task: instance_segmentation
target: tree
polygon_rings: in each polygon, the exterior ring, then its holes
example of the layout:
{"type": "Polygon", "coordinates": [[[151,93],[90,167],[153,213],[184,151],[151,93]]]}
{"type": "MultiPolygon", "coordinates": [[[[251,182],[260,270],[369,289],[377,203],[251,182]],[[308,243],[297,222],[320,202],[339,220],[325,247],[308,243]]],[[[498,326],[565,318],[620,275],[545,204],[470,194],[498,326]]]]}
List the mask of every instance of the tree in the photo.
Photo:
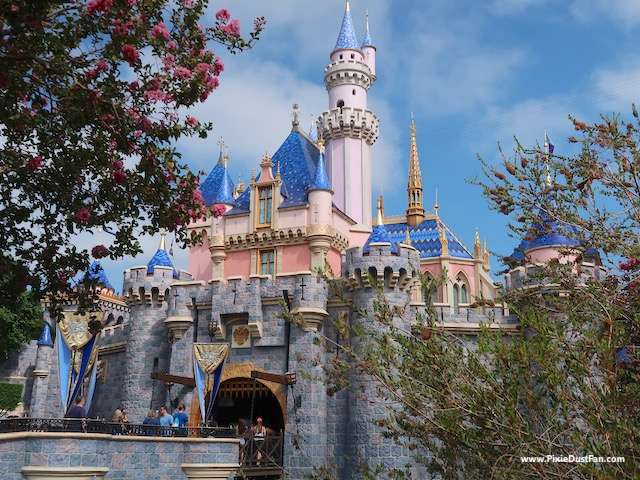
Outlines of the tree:
{"type": "Polygon", "coordinates": [[[0,382],[0,418],[4,417],[18,406],[18,404],[22,399],[22,394],[23,386],[20,384],[15,384],[0,382]]]}
{"type": "MultiPolygon", "coordinates": [[[[205,137],[212,127],[187,114],[189,107],[204,101],[218,87],[224,64],[211,48],[215,43],[235,54],[251,47],[258,39],[266,21],[258,17],[247,38],[241,37],[239,21],[231,18],[227,9],[220,9],[207,27],[201,23],[208,4],[207,0],[40,0],[1,0],[0,5],[0,161],[0,225],[2,280],[22,285],[35,300],[54,292],[70,292],[70,278],[89,266],[89,252],[76,246],[78,235],[106,231],[113,239],[109,245],[95,245],[90,252],[94,258],[116,258],[141,252],[138,236],[157,232],[161,227],[175,232],[182,243],[190,242],[183,225],[206,214],[198,188],[198,174],[188,170],[174,144],[183,136],[205,137]]],[[[51,310],[56,313],[55,296],[51,310]]],[[[13,312],[10,304],[1,306],[13,312]]]]}
{"type": "MultiPolygon", "coordinates": [[[[539,268],[522,288],[504,292],[501,300],[508,303],[519,322],[519,332],[509,336],[483,329],[474,342],[440,329],[432,313],[416,319],[409,328],[395,321],[401,313],[388,305],[381,289],[372,312],[360,313],[373,318],[373,326],[357,332],[341,316],[336,323],[337,330],[366,338],[366,347],[358,350],[324,337],[324,341],[343,352],[326,367],[330,393],[348,384],[350,370],[372,378],[387,412],[375,421],[386,435],[415,452],[415,460],[440,478],[553,479],[636,479],[640,474],[640,314],[640,260],[640,124],[634,107],[634,121],[603,117],[600,122],[591,125],[572,119],[577,133],[570,141],[580,147],[576,155],[557,155],[539,148],[516,147],[514,157],[503,156],[504,169],[483,162],[488,177],[479,181],[493,208],[510,217],[512,230],[525,238],[547,233],[549,228],[576,240],[572,247],[558,251],[562,258],[539,268]],[[624,463],[527,463],[520,458],[545,455],[625,457],[624,463]],[[624,257],[617,269],[613,264],[604,278],[593,278],[581,271],[582,256],[593,253],[596,248],[605,259],[624,257]]],[[[403,471],[392,471],[386,475],[403,478],[403,471]]],[[[504,261],[513,266],[513,258],[504,261]]]]}

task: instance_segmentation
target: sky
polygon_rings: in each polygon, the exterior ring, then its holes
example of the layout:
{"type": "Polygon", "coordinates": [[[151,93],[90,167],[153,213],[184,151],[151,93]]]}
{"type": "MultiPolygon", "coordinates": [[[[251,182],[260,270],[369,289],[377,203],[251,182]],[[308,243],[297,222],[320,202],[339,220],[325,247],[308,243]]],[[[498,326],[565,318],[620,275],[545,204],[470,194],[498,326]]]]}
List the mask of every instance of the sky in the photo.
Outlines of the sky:
{"type": "MultiPolygon", "coordinates": [[[[430,210],[438,191],[441,217],[469,249],[477,229],[495,255],[508,255],[519,241],[509,236],[504,217],[490,210],[478,187],[468,181],[482,175],[478,154],[491,163],[498,163],[498,141],[506,151],[512,149],[514,136],[527,146],[542,142],[546,129],[559,154],[572,152],[565,140],[571,133],[569,113],[585,121],[597,120],[600,114],[630,113],[631,103],[638,101],[640,84],[640,56],[636,44],[640,27],[640,0],[351,0],[351,9],[359,40],[363,37],[365,11],[369,12],[370,32],[377,49],[377,80],[369,92],[369,107],[380,118],[380,136],[374,147],[373,191],[384,195],[386,215],[405,212],[410,114],[415,113],[426,207],[430,210]]],[[[218,49],[226,65],[220,87],[206,102],[189,112],[201,120],[214,122],[214,129],[208,139],[189,139],[177,145],[190,167],[208,172],[217,161],[219,136],[229,146],[231,178],[247,183],[251,170],[257,168],[263,152],[274,153],[291,129],[291,104],[300,104],[302,125],[308,131],[314,118],[329,106],[322,74],[337,37],[344,10],[344,0],[212,0],[207,18],[211,21],[217,8],[226,7],[248,33],[256,16],[264,15],[268,22],[262,37],[253,50],[235,56],[218,49]]],[[[102,262],[114,286],[120,291],[123,269],[146,264],[157,248],[158,238],[144,238],[144,254],[116,262],[102,262]]],[[[174,248],[176,267],[186,269],[186,253],[174,248]]],[[[501,269],[496,257],[491,260],[494,271],[501,269]]]]}

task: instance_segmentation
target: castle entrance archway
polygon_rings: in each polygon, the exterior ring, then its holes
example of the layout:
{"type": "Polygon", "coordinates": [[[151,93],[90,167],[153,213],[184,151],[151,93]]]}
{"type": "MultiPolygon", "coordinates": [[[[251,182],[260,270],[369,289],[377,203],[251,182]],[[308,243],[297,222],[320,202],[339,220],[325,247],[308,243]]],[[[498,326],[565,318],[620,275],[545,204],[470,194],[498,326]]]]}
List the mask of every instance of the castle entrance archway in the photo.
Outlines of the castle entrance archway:
{"type": "Polygon", "coordinates": [[[269,387],[260,381],[242,377],[234,377],[223,381],[220,386],[209,422],[214,425],[225,427],[238,424],[241,419],[250,422],[253,402],[253,422],[257,417],[262,417],[265,426],[275,432],[281,432],[284,428],[284,417],[280,402],[269,387]]]}

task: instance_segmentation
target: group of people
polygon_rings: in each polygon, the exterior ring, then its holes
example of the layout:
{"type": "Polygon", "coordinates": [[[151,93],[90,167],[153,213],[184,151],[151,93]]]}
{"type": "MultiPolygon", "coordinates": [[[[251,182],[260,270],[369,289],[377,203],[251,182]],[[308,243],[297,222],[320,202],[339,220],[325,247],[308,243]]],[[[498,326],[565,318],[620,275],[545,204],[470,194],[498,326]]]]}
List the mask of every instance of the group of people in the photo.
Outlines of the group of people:
{"type": "Polygon", "coordinates": [[[180,402],[173,414],[170,414],[168,409],[165,406],[161,406],[159,410],[150,410],[143,421],[143,425],[159,426],[164,427],[187,427],[189,415],[186,412],[186,408],[183,402],[180,402]]]}

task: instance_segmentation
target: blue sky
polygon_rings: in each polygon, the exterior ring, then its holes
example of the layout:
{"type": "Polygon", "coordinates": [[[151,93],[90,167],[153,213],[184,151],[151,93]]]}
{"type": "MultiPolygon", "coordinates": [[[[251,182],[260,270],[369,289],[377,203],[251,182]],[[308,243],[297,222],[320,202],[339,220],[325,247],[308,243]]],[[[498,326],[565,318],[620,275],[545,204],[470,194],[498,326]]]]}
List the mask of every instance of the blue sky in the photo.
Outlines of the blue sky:
{"type": "MultiPolygon", "coordinates": [[[[597,119],[598,113],[629,112],[631,103],[638,100],[640,84],[640,54],[636,53],[640,19],[640,0],[351,0],[352,12],[358,35],[362,38],[365,10],[369,11],[372,38],[378,49],[377,64],[378,80],[369,93],[370,107],[381,119],[381,134],[374,148],[374,192],[384,193],[386,214],[401,213],[405,208],[410,112],[415,112],[426,202],[430,208],[438,188],[441,216],[469,248],[477,227],[493,252],[509,254],[516,241],[507,235],[504,218],[489,209],[478,188],[466,180],[481,174],[477,153],[491,162],[497,162],[497,141],[507,150],[512,147],[514,135],[529,146],[542,139],[546,128],[559,154],[571,151],[563,139],[570,133],[569,113],[588,121],[597,119]]],[[[211,3],[209,19],[219,7],[226,6],[247,32],[254,16],[266,15],[268,23],[263,36],[253,51],[235,56],[222,53],[226,67],[219,90],[193,112],[197,118],[214,122],[214,133],[206,140],[190,139],[178,145],[186,160],[193,168],[209,171],[218,156],[217,138],[223,136],[230,149],[230,167],[234,181],[240,176],[246,181],[265,151],[274,152],[290,131],[291,104],[300,103],[303,123],[308,130],[312,118],[327,107],[327,96],[322,83],[323,71],[335,42],[344,9],[344,0],[229,0],[211,3]]],[[[134,259],[103,263],[112,283],[121,286],[122,270],[127,267],[145,264],[157,247],[157,239],[144,239],[145,253],[134,259]]],[[[176,264],[186,269],[186,256],[176,251],[176,264]]],[[[497,259],[492,259],[493,270],[500,268],[497,259]]]]}

